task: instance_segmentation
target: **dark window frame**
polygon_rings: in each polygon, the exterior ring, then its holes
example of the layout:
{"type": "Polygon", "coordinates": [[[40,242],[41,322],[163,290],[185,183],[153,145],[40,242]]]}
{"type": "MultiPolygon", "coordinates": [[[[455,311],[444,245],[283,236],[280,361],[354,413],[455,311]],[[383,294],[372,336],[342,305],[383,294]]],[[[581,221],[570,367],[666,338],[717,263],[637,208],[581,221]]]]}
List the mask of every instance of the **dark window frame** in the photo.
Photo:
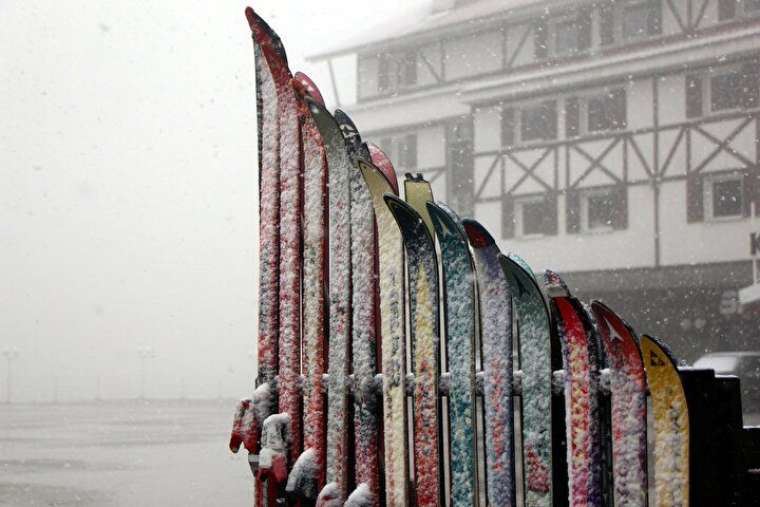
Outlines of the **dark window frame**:
{"type": "Polygon", "coordinates": [[[702,183],[702,194],[701,196],[705,222],[718,222],[739,220],[745,218],[745,204],[745,177],[741,169],[713,172],[701,175],[702,183]],[[736,203],[737,209],[735,213],[727,214],[720,214],[716,215],[715,204],[715,185],[728,183],[729,182],[734,182],[738,183],[738,191],[737,195],[738,199],[736,203]]]}

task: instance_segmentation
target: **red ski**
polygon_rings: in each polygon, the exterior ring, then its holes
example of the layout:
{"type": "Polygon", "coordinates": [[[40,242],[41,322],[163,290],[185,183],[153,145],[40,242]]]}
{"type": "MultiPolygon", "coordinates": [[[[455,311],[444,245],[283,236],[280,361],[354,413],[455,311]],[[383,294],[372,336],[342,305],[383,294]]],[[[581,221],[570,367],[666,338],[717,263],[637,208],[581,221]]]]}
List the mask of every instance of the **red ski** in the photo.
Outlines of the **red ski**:
{"type": "Polygon", "coordinates": [[[321,94],[311,80],[303,73],[296,73],[293,85],[301,99],[299,105],[302,122],[301,139],[303,150],[304,178],[303,255],[303,289],[302,300],[303,322],[303,339],[302,364],[303,369],[304,451],[295,462],[289,475],[286,490],[289,496],[314,502],[324,484],[325,472],[325,409],[323,376],[326,372],[326,325],[324,288],[327,276],[327,242],[326,223],[327,165],[324,145],[306,100],[306,96],[321,104],[321,94]]]}
{"type": "MultiPolygon", "coordinates": [[[[278,414],[267,417],[263,424],[262,443],[267,452],[262,451],[259,463],[259,474],[269,481],[268,488],[279,498],[284,492],[281,460],[292,464],[301,452],[300,345],[301,327],[301,230],[302,196],[301,140],[298,102],[291,83],[292,78],[283,46],[278,36],[252,9],[247,8],[246,16],[264,64],[269,70],[260,74],[262,87],[261,100],[265,115],[262,125],[262,145],[268,145],[276,135],[279,140],[276,149],[267,150],[267,155],[274,155],[276,171],[270,171],[269,178],[261,183],[263,191],[260,195],[261,228],[268,239],[279,238],[279,248],[277,252],[278,270],[273,259],[262,264],[262,277],[266,283],[266,292],[261,299],[266,337],[264,350],[266,374],[271,379],[276,368],[277,384],[278,414]],[[279,189],[278,202],[272,204],[280,210],[278,222],[274,220],[267,201],[269,192],[275,187],[279,189]],[[263,131],[266,123],[276,124],[276,131],[263,131]],[[273,338],[276,323],[277,327],[277,352],[275,356],[273,338]],[[276,103],[276,110],[271,110],[270,100],[276,103]],[[268,122],[267,113],[277,115],[268,122]],[[275,184],[274,173],[280,176],[275,184]]],[[[262,177],[267,162],[262,155],[262,177]]]]}

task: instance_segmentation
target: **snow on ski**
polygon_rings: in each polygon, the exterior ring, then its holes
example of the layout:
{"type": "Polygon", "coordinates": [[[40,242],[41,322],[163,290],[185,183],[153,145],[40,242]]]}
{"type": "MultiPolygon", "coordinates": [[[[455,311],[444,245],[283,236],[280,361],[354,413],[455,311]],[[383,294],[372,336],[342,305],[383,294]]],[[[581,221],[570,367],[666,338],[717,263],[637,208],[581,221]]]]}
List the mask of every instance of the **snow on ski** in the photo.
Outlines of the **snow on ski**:
{"type": "Polygon", "coordinates": [[[411,355],[414,372],[414,468],[416,503],[424,506],[442,505],[440,457],[441,453],[438,386],[440,347],[439,330],[438,267],[434,241],[427,229],[421,216],[407,203],[393,195],[386,195],[385,200],[397,223],[403,238],[407,260],[410,319],[410,331],[411,355]]]}
{"type": "Polygon", "coordinates": [[[350,208],[351,204],[350,181],[353,166],[349,157],[345,141],[337,123],[331,114],[315,101],[307,99],[315,121],[325,146],[328,166],[329,208],[329,313],[328,370],[326,476],[326,483],[320,496],[324,499],[326,495],[344,500],[348,494],[349,466],[348,390],[347,381],[350,361],[351,317],[351,228],[350,208]]]}
{"type": "Polygon", "coordinates": [[[357,388],[354,392],[355,479],[357,486],[366,485],[365,505],[379,505],[379,474],[378,451],[379,410],[375,388],[376,354],[377,283],[375,272],[377,253],[374,211],[372,196],[358,167],[358,160],[369,158],[368,149],[362,142],[358,131],[349,117],[338,109],[334,116],[346,141],[352,164],[350,179],[351,191],[351,272],[352,294],[352,354],[353,374],[357,388]]]}
{"type": "Polygon", "coordinates": [[[612,466],[614,489],[614,505],[620,507],[646,507],[647,487],[646,431],[647,427],[646,400],[646,381],[644,367],[635,335],[627,323],[601,302],[593,300],[591,308],[596,318],[597,326],[603,342],[610,372],[612,448],[613,461],[612,466]]]}
{"type": "Polygon", "coordinates": [[[383,390],[383,426],[386,506],[408,506],[407,478],[408,462],[406,450],[407,442],[407,420],[405,378],[405,368],[406,358],[404,324],[404,255],[401,234],[384,200],[385,193],[394,193],[397,183],[393,184],[380,169],[359,159],[359,166],[372,196],[377,226],[379,254],[380,314],[381,323],[383,390]]]}
{"type": "Polygon", "coordinates": [[[477,283],[480,318],[480,340],[483,356],[482,364],[484,380],[483,400],[485,411],[486,492],[489,505],[515,506],[514,426],[512,384],[513,377],[512,304],[506,277],[500,262],[501,252],[489,232],[476,220],[464,219],[463,224],[472,248],[477,283]]]}
{"type": "Polygon", "coordinates": [[[654,480],[656,502],[651,502],[652,507],[687,507],[689,503],[689,464],[690,426],[687,402],[674,356],[666,346],[656,338],[643,334],[640,341],[641,350],[651,399],[654,418],[655,461],[654,480]]]}
{"type": "MultiPolygon", "coordinates": [[[[261,52],[269,68],[274,84],[278,107],[277,112],[279,127],[279,207],[279,293],[279,328],[277,386],[278,409],[280,414],[288,417],[266,418],[272,424],[288,424],[283,432],[287,437],[287,448],[282,455],[291,463],[300,455],[301,417],[300,378],[301,294],[301,181],[301,162],[300,125],[297,100],[292,85],[292,76],[288,67],[286,54],[278,35],[259,17],[252,10],[248,10],[250,24],[256,38],[260,42],[261,52]]],[[[267,470],[269,463],[262,452],[259,464],[262,472],[267,470]]],[[[262,431],[262,437],[276,433],[278,429],[262,431]]],[[[275,475],[278,483],[282,480],[278,471],[275,475]]],[[[262,438],[262,446],[266,440],[262,438]]]]}
{"type": "Polygon", "coordinates": [[[260,146],[260,162],[259,185],[260,192],[259,213],[259,242],[259,310],[258,327],[259,331],[258,346],[258,383],[273,382],[277,372],[277,348],[279,329],[279,262],[280,257],[279,228],[280,195],[279,186],[280,169],[279,164],[279,141],[278,102],[274,79],[263,53],[262,46],[271,46],[273,42],[268,34],[258,29],[258,18],[249,7],[245,12],[253,34],[255,57],[255,66],[260,116],[260,126],[258,134],[260,146]]]}
{"type": "Polygon", "coordinates": [[[326,284],[327,246],[326,223],[326,197],[327,170],[325,148],[305,98],[309,97],[321,104],[321,95],[309,78],[301,73],[296,73],[293,85],[301,99],[299,103],[302,124],[301,137],[304,169],[303,222],[303,289],[302,300],[303,322],[303,341],[302,360],[303,374],[304,450],[294,464],[285,491],[292,496],[301,497],[313,502],[324,484],[325,468],[325,405],[323,391],[323,375],[325,371],[326,332],[324,288],[326,284]]]}
{"type": "Polygon", "coordinates": [[[440,203],[427,203],[440,245],[443,270],[445,321],[448,363],[450,376],[449,395],[451,491],[451,505],[478,505],[477,451],[475,429],[476,418],[475,375],[475,304],[474,269],[465,232],[457,215],[445,205],[440,203]]]}
{"type": "Polygon", "coordinates": [[[584,320],[583,309],[578,301],[570,295],[567,287],[558,274],[547,270],[545,276],[545,285],[557,323],[558,332],[562,347],[565,376],[565,393],[569,490],[569,504],[575,507],[596,507],[602,505],[600,465],[601,457],[598,410],[598,387],[595,377],[596,371],[595,345],[590,334],[589,326],[584,320]]]}
{"type": "Polygon", "coordinates": [[[552,427],[551,386],[552,377],[551,352],[551,321],[544,297],[532,271],[524,260],[514,255],[500,257],[502,266],[507,276],[516,314],[519,342],[518,346],[521,375],[521,401],[524,490],[526,507],[552,507],[552,427]]]}

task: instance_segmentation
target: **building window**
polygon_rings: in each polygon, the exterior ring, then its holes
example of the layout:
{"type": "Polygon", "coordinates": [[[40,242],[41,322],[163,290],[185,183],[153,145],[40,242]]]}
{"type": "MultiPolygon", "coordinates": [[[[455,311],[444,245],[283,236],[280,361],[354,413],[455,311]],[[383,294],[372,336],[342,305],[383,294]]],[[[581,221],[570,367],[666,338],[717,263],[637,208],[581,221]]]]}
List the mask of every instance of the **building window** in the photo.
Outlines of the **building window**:
{"type": "Polygon", "coordinates": [[[622,35],[624,40],[636,39],[661,33],[660,20],[660,3],[648,0],[647,1],[630,3],[623,6],[622,15],[622,35]]]}
{"type": "Polygon", "coordinates": [[[537,196],[515,198],[515,234],[519,237],[527,237],[543,235],[547,233],[547,221],[548,215],[547,204],[542,196],[537,196]]]}
{"type": "Polygon", "coordinates": [[[417,84],[417,57],[416,52],[412,51],[397,53],[386,53],[378,56],[377,85],[379,93],[390,92],[401,88],[413,86],[417,84]]]}
{"type": "Polygon", "coordinates": [[[581,198],[581,228],[583,232],[603,232],[612,230],[615,210],[614,194],[607,189],[590,189],[582,191],[581,198]]]}
{"type": "Polygon", "coordinates": [[[536,33],[537,57],[542,58],[548,55],[548,49],[555,56],[569,56],[587,50],[591,45],[591,8],[582,8],[570,15],[559,16],[542,23],[536,33]],[[550,42],[551,49],[547,47],[546,41],[550,42]]]}
{"type": "Polygon", "coordinates": [[[557,234],[557,197],[555,192],[549,192],[545,194],[534,194],[514,197],[510,195],[505,196],[503,203],[503,226],[502,234],[504,238],[516,237],[525,239],[557,234]]]}
{"type": "Polygon", "coordinates": [[[732,71],[710,77],[710,83],[709,90],[711,111],[715,112],[733,109],[740,107],[742,94],[742,82],[740,70],[732,70],[732,71]]]}
{"type": "Polygon", "coordinates": [[[580,42],[579,25],[574,17],[556,23],[554,27],[555,33],[555,54],[562,55],[572,54],[576,52],[580,49],[579,40],[580,42]]]}
{"type": "Polygon", "coordinates": [[[520,141],[525,142],[548,140],[556,139],[556,101],[547,101],[542,103],[521,109],[520,113],[520,141]]]}
{"type": "Polygon", "coordinates": [[[569,233],[594,233],[625,229],[627,225],[627,188],[621,184],[613,186],[588,188],[577,190],[572,188],[566,192],[566,225],[569,233]]]}
{"type": "Polygon", "coordinates": [[[722,67],[708,73],[687,75],[686,84],[687,117],[697,117],[705,114],[757,107],[760,93],[758,86],[758,63],[755,59],[748,62],[722,67]]]}
{"type": "Polygon", "coordinates": [[[735,173],[723,174],[705,175],[703,183],[703,202],[705,213],[705,218],[709,220],[718,220],[742,217],[744,213],[743,192],[743,179],[741,174],[735,173]]]}
{"type": "Polygon", "coordinates": [[[626,94],[624,88],[618,88],[601,93],[582,97],[570,97],[565,100],[565,108],[566,136],[571,137],[586,133],[591,133],[622,129],[627,126],[627,117],[626,94]]]}

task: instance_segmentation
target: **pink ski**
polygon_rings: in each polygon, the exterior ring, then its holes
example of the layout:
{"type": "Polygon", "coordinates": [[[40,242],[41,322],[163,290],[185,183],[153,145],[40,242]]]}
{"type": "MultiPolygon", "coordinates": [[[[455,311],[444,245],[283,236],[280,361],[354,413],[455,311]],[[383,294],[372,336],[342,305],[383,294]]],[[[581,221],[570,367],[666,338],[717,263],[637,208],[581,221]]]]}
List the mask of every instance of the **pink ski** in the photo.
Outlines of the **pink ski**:
{"type": "MultiPolygon", "coordinates": [[[[300,125],[297,100],[292,85],[292,76],[288,67],[286,54],[278,35],[251,9],[247,9],[246,14],[255,39],[259,42],[263,58],[267,65],[273,82],[277,101],[277,117],[279,141],[279,270],[278,297],[279,301],[277,367],[277,392],[279,417],[270,416],[265,420],[262,435],[262,445],[266,447],[265,440],[277,441],[272,435],[282,434],[287,448],[274,450],[270,448],[267,455],[284,454],[278,461],[265,461],[263,450],[261,455],[259,474],[270,474],[270,488],[280,495],[280,488],[284,487],[280,459],[292,464],[299,455],[301,448],[300,345],[301,328],[301,244],[302,182],[300,125]],[[266,428],[267,422],[274,427],[266,428]]],[[[270,188],[265,187],[261,195],[266,195],[270,188]]],[[[265,109],[266,101],[262,94],[265,109]]],[[[262,213],[265,206],[262,202],[262,213]]]]}
{"type": "Polygon", "coordinates": [[[595,347],[591,337],[590,323],[584,320],[584,311],[579,301],[571,296],[566,285],[559,275],[551,271],[546,271],[545,284],[551,303],[552,314],[555,320],[562,348],[563,364],[565,375],[565,393],[569,495],[569,504],[575,507],[601,507],[602,501],[600,468],[601,452],[598,414],[595,347]]]}
{"type": "Polygon", "coordinates": [[[301,99],[299,105],[302,122],[301,139],[303,150],[304,176],[303,257],[303,339],[302,364],[303,370],[304,450],[294,464],[288,479],[286,491],[291,496],[314,502],[324,484],[325,470],[325,410],[323,378],[325,371],[326,336],[324,288],[326,284],[327,254],[326,218],[327,172],[325,148],[315,122],[311,115],[306,96],[321,104],[321,94],[311,80],[303,73],[296,73],[293,85],[301,99]]]}
{"type": "Polygon", "coordinates": [[[628,324],[609,308],[599,301],[593,301],[591,307],[604,347],[610,373],[610,386],[612,413],[611,421],[613,462],[614,504],[619,507],[645,507],[647,500],[647,461],[646,457],[647,443],[646,374],[635,334],[628,324]]]}

